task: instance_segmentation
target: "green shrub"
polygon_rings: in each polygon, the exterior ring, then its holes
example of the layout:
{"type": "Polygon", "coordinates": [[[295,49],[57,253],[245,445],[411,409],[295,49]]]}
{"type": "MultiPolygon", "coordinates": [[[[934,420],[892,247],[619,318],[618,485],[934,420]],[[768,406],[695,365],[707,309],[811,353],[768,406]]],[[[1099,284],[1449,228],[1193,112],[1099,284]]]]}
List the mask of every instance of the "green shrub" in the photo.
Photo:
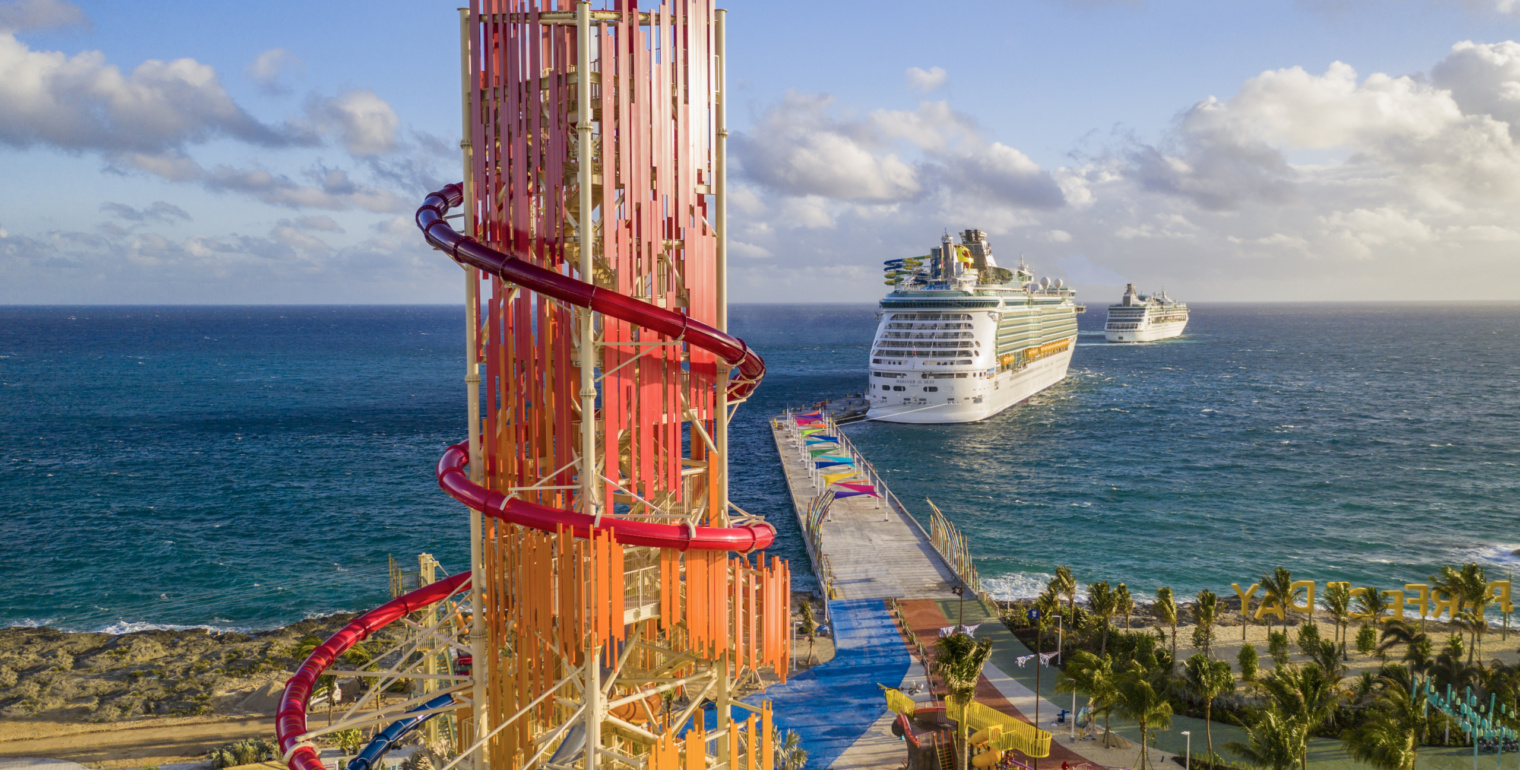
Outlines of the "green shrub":
{"type": "Polygon", "coordinates": [[[211,750],[209,756],[213,768],[218,769],[255,763],[278,758],[279,754],[275,743],[269,739],[255,738],[227,744],[211,750]]]}
{"type": "Polygon", "coordinates": [[[1443,648],[1442,655],[1456,661],[1461,661],[1464,654],[1464,642],[1461,634],[1453,634],[1449,636],[1446,644],[1443,648]]]}
{"type": "Polygon", "coordinates": [[[1277,666],[1283,666],[1287,664],[1289,656],[1288,638],[1286,633],[1281,631],[1270,631],[1268,637],[1268,644],[1269,654],[1277,666]]]}
{"type": "Polygon", "coordinates": [[[1258,654],[1254,645],[1244,644],[1240,650],[1237,657],[1241,673],[1242,680],[1246,682],[1254,682],[1258,669],[1258,654]]]}
{"type": "Polygon", "coordinates": [[[346,754],[355,754],[362,750],[366,742],[363,732],[358,729],[348,729],[334,732],[327,736],[333,745],[346,754]]]}
{"type": "Polygon", "coordinates": [[[1319,650],[1321,639],[1318,626],[1312,623],[1305,623],[1299,627],[1296,637],[1296,643],[1303,655],[1313,658],[1319,650]]]}
{"type": "Polygon", "coordinates": [[[1358,651],[1365,655],[1369,655],[1376,651],[1377,643],[1377,632],[1369,625],[1364,625],[1358,632],[1356,639],[1356,646],[1358,651]]]}

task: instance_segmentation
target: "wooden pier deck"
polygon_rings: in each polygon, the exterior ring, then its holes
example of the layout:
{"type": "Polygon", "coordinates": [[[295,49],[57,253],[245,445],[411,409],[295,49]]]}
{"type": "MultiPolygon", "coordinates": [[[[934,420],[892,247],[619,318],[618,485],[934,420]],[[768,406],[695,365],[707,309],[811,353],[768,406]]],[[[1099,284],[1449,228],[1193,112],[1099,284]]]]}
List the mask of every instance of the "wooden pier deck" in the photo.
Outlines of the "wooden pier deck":
{"type": "MultiPolygon", "coordinates": [[[[832,586],[834,599],[948,598],[959,581],[934,548],[928,535],[877,480],[880,497],[858,496],[833,501],[822,527],[822,553],[816,553],[812,543],[807,544],[815,575],[832,586]]],[[[800,523],[814,498],[823,491],[809,475],[804,453],[792,444],[784,425],[772,423],[773,435],[786,477],[793,506],[800,523]]]]}

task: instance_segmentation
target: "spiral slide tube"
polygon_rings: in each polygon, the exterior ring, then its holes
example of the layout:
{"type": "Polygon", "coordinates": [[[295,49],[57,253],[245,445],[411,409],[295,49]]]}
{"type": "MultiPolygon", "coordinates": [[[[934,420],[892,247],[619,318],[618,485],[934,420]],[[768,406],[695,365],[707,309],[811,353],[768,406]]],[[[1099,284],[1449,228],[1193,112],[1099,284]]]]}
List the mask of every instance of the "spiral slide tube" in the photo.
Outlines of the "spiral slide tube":
{"type": "MultiPolygon", "coordinates": [[[[757,387],[766,370],[762,359],[737,338],[679,313],[587,284],[499,252],[451,229],[443,216],[463,199],[460,185],[453,184],[429,195],[416,213],[416,222],[430,243],[459,260],[510,282],[577,307],[582,307],[683,340],[696,347],[713,353],[741,374],[728,390],[730,402],[745,398],[757,387]]],[[[587,515],[514,499],[471,482],[463,471],[469,457],[466,443],[450,446],[437,465],[437,478],[444,491],[468,507],[495,518],[549,532],[565,526],[578,538],[588,538],[593,531],[612,531],[620,544],[664,548],[747,552],[768,547],[774,541],[775,529],[764,522],[724,528],[663,524],[587,515]]]]}
{"type": "MultiPolygon", "coordinates": [[[[496,251],[451,229],[443,218],[447,210],[462,203],[461,187],[455,183],[427,196],[415,219],[430,243],[459,261],[490,272],[504,280],[571,305],[589,309],[686,342],[714,354],[741,375],[728,387],[729,402],[742,400],[754,391],[765,374],[764,362],[739,339],[682,314],[596,287],[496,251]]],[[[578,538],[589,538],[593,532],[612,532],[620,544],[681,550],[714,550],[747,552],[768,547],[774,541],[775,528],[761,521],[728,528],[662,524],[588,515],[514,499],[470,482],[463,470],[468,461],[467,443],[449,447],[437,465],[437,479],[443,491],[474,510],[509,522],[549,532],[565,528],[578,538]]],[[[396,598],[355,619],[315,649],[285,686],[276,718],[277,741],[290,770],[326,770],[316,751],[310,746],[297,742],[307,731],[306,705],[318,678],[346,651],[384,626],[468,588],[470,573],[464,572],[396,598]]],[[[401,733],[422,721],[407,717],[391,727],[407,724],[401,733]]]]}
{"type": "Polygon", "coordinates": [[[462,192],[460,184],[452,184],[429,195],[416,213],[416,223],[430,243],[460,262],[482,269],[507,281],[576,307],[585,308],[678,339],[683,339],[695,347],[715,354],[727,365],[736,369],[741,376],[729,387],[728,398],[730,403],[746,398],[758,385],[765,373],[764,361],[737,338],[683,314],[582,282],[500,252],[452,229],[443,218],[447,210],[462,203],[462,192]]]}
{"type": "Polygon", "coordinates": [[[463,572],[396,598],[356,618],[314,650],[286,685],[276,716],[276,735],[278,745],[290,770],[326,770],[316,750],[308,745],[298,745],[298,739],[308,731],[306,705],[318,678],[346,651],[375,632],[398,619],[449,597],[469,587],[470,572],[463,572]]]}
{"type": "MultiPolygon", "coordinates": [[[[378,733],[371,741],[347,766],[351,770],[373,770],[379,761],[390,748],[412,731],[434,717],[438,716],[440,712],[419,716],[410,716],[400,719],[378,733]]],[[[455,701],[454,694],[444,694],[412,709],[415,713],[437,709],[452,705],[455,701]]]]}

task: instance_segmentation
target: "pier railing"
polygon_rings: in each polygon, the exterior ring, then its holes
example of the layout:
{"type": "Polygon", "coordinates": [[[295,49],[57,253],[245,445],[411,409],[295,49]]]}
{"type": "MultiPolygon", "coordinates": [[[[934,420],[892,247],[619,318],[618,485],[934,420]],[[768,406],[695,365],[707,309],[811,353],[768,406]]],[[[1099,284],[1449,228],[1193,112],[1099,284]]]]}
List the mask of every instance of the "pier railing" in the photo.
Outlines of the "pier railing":
{"type": "MultiPolygon", "coordinates": [[[[991,611],[997,606],[992,596],[983,588],[965,537],[932,502],[928,501],[933,513],[930,520],[932,531],[926,529],[886,484],[874,466],[841,431],[839,426],[828,414],[822,414],[821,426],[839,445],[837,454],[850,458],[858,475],[873,486],[881,508],[898,513],[931,544],[958,581],[991,611]]],[[[826,593],[832,591],[832,574],[826,575],[827,565],[822,549],[822,525],[827,519],[827,503],[818,510],[816,525],[812,524],[815,508],[809,505],[806,517],[800,506],[798,512],[805,534],[810,557],[826,593]]],[[[807,450],[805,440],[794,419],[794,411],[788,407],[780,420],[787,436],[798,450],[818,493],[815,503],[827,494],[831,504],[833,497],[825,480],[807,450]]]]}
{"type": "Polygon", "coordinates": [[[930,521],[931,542],[936,551],[944,558],[947,564],[957,575],[965,586],[979,597],[985,594],[965,537],[932,501],[925,498],[932,511],[930,521]]]}

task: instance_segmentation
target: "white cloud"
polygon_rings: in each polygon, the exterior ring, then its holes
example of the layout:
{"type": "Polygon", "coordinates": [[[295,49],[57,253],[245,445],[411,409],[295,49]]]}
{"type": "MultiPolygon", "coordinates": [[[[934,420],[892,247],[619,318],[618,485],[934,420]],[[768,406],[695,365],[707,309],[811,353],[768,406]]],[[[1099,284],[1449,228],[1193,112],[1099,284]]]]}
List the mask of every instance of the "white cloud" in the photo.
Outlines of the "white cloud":
{"type": "Polygon", "coordinates": [[[357,156],[368,156],[384,154],[396,150],[398,141],[399,117],[387,102],[371,91],[362,89],[344,92],[337,97],[328,99],[314,97],[308,104],[308,112],[327,130],[337,134],[350,154],[357,156]]]}
{"type": "Polygon", "coordinates": [[[140,170],[161,177],[170,182],[198,184],[211,191],[241,194],[271,205],[288,208],[313,208],[327,210],[359,209],[377,213],[391,213],[405,210],[408,202],[388,189],[356,182],[345,170],[321,167],[310,168],[303,173],[307,183],[298,182],[285,174],[261,168],[240,168],[223,164],[208,169],[192,159],[176,152],[156,155],[138,153],[120,157],[114,160],[119,171],[140,170]]]}
{"type": "Polygon", "coordinates": [[[0,31],[28,31],[58,28],[90,26],[89,19],[78,6],[63,0],[13,0],[9,2],[0,2],[0,31]]]}
{"type": "Polygon", "coordinates": [[[233,101],[221,84],[213,68],[190,59],[145,61],[127,75],[94,50],[69,57],[59,52],[33,51],[12,34],[0,32],[0,143],[22,148],[40,144],[74,151],[87,150],[160,152],[225,136],[256,145],[272,147],[311,142],[311,137],[259,122],[233,101]]]}
{"type": "Polygon", "coordinates": [[[101,205],[101,209],[110,213],[115,217],[126,221],[136,223],[149,222],[165,224],[172,224],[178,222],[188,222],[193,219],[190,214],[180,207],[164,201],[157,201],[142,209],[137,209],[125,204],[110,202],[101,205]]]}
{"type": "Polygon", "coordinates": [[[1431,69],[1431,81],[1434,86],[1447,90],[1465,115],[1488,115],[1508,123],[1512,138],[1520,139],[1520,43],[1511,40],[1487,45],[1464,40],[1454,45],[1450,53],[1431,69]]]}
{"type": "Polygon", "coordinates": [[[288,220],[280,220],[279,225],[306,231],[341,233],[345,230],[334,220],[330,217],[325,215],[310,215],[288,220]]]}
{"type": "Polygon", "coordinates": [[[247,73],[267,94],[276,95],[286,93],[288,89],[281,80],[281,76],[292,71],[301,71],[304,67],[304,63],[300,57],[287,49],[281,48],[273,48],[260,53],[247,68],[247,73]]]}
{"type": "Polygon", "coordinates": [[[763,247],[737,240],[730,240],[728,246],[729,252],[733,255],[741,258],[750,259],[768,259],[773,256],[772,252],[763,247]]]}
{"type": "Polygon", "coordinates": [[[922,188],[917,171],[892,152],[878,153],[883,139],[867,125],[837,120],[828,112],[834,98],[824,95],[807,95],[791,92],[779,104],[766,112],[753,130],[735,137],[734,145],[748,177],[788,195],[816,195],[845,200],[898,200],[917,196],[922,188]]]}
{"type": "Polygon", "coordinates": [[[414,225],[401,235],[375,233],[344,243],[317,238],[296,222],[280,222],[266,234],[196,234],[178,238],[151,231],[111,235],[60,230],[29,236],[0,236],[0,302],[78,303],[83,302],[133,303],[176,302],[236,303],[435,302],[451,300],[457,291],[458,270],[453,263],[419,244],[414,225]]]}
{"type": "Polygon", "coordinates": [[[947,71],[940,67],[934,66],[927,70],[917,67],[909,67],[905,72],[907,83],[910,89],[926,92],[934,90],[944,85],[947,79],[947,71]]]}

